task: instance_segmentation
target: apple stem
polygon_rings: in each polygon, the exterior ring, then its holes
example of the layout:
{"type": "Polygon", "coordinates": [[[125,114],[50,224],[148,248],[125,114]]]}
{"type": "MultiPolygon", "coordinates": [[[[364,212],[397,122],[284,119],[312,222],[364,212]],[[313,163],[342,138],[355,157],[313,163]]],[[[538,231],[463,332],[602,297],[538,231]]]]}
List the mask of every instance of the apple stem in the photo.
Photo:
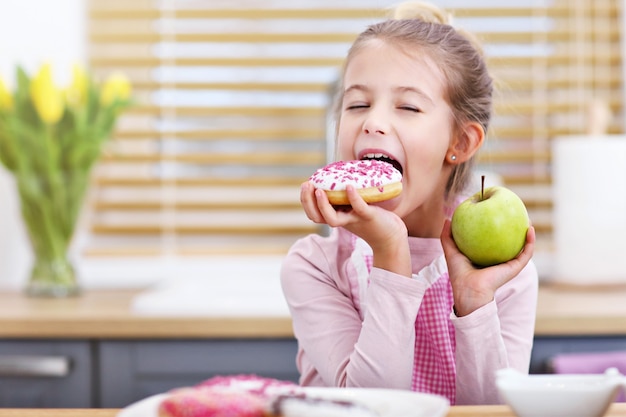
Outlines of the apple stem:
{"type": "Polygon", "coordinates": [[[484,191],[485,179],[485,175],[481,175],[481,200],[484,200],[484,191]]]}

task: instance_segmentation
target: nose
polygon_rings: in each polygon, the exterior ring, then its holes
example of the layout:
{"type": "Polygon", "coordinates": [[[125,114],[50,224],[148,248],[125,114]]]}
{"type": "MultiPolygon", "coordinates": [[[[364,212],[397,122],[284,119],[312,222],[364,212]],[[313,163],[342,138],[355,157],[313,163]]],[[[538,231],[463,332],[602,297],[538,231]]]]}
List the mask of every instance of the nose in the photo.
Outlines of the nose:
{"type": "Polygon", "coordinates": [[[386,133],[380,128],[374,128],[376,127],[371,128],[367,126],[364,126],[364,132],[367,134],[371,134],[373,133],[383,135],[386,133]]]}
{"type": "Polygon", "coordinates": [[[364,133],[368,134],[372,134],[385,135],[388,131],[388,123],[386,118],[382,111],[372,108],[363,124],[363,129],[364,133]]]}

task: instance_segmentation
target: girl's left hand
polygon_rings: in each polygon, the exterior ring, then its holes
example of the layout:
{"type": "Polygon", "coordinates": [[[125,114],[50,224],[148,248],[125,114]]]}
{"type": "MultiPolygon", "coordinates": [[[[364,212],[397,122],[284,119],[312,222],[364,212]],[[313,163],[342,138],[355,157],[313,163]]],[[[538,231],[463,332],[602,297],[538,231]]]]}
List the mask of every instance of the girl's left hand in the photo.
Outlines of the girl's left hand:
{"type": "Polygon", "coordinates": [[[450,225],[450,221],[446,219],[441,235],[441,240],[448,267],[450,279],[453,291],[455,311],[457,316],[464,316],[487,304],[493,300],[496,290],[519,274],[532,258],[535,240],[535,230],[531,225],[527,232],[525,246],[516,258],[504,263],[484,268],[478,268],[464,255],[458,249],[452,237],[450,225]]]}

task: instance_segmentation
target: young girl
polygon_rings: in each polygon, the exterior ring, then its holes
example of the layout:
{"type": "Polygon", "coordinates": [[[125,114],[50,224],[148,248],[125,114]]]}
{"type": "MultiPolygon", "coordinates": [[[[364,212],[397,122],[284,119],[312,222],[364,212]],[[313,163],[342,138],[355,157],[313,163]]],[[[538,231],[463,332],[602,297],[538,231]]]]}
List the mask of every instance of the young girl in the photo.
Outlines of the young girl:
{"type": "Polygon", "coordinates": [[[374,387],[412,390],[446,396],[452,404],[500,403],[495,385],[495,371],[509,366],[528,373],[533,338],[538,278],[531,260],[535,230],[530,226],[525,247],[516,259],[493,267],[477,269],[458,251],[451,237],[449,219],[456,204],[471,191],[465,189],[471,174],[470,165],[485,137],[491,113],[492,82],[479,49],[468,38],[448,24],[442,11],[421,3],[407,3],[398,8],[393,19],[371,26],[357,38],[348,54],[341,83],[337,127],[337,159],[349,160],[382,154],[403,169],[403,193],[384,203],[366,204],[354,189],[349,187],[350,210],[335,210],[324,193],[307,182],[301,185],[301,203],[310,220],[333,228],[329,237],[311,235],[295,243],[283,263],[281,278],[299,346],[297,363],[301,376],[300,384],[307,386],[374,387]]]}

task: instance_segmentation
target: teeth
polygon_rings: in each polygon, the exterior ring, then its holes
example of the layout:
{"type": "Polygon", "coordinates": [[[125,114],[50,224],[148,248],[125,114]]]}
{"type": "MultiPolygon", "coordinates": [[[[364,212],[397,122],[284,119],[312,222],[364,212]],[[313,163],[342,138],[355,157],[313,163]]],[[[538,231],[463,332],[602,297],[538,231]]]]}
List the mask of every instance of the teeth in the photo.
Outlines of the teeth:
{"type": "Polygon", "coordinates": [[[383,160],[392,164],[396,169],[402,173],[404,171],[403,170],[399,163],[394,159],[387,155],[383,153],[376,153],[370,152],[372,153],[363,154],[362,159],[366,160],[371,159],[379,160],[383,160]]]}
{"type": "Polygon", "coordinates": [[[380,158],[391,159],[390,157],[382,153],[368,153],[363,156],[363,158],[368,159],[378,159],[380,158]]]}

